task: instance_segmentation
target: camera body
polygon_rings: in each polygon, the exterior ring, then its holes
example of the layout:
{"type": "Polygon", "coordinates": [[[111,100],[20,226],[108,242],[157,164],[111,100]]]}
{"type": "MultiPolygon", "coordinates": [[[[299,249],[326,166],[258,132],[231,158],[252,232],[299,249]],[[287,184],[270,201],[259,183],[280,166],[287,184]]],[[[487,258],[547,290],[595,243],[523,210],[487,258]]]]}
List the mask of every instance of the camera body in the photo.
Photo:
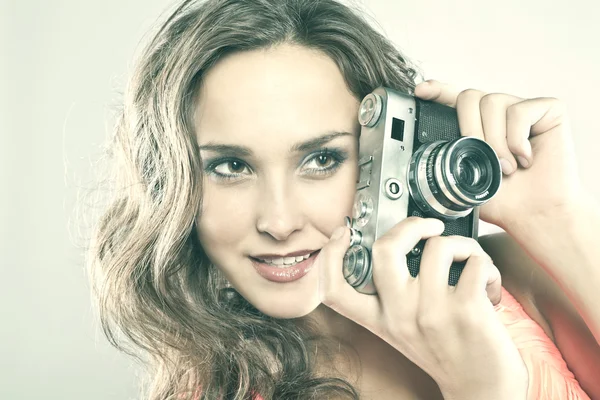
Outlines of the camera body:
{"type": "MultiPolygon", "coordinates": [[[[359,121],[362,125],[359,146],[359,176],[357,184],[352,223],[352,243],[344,258],[344,277],[359,292],[370,294],[377,293],[373,284],[370,250],[377,239],[402,220],[410,216],[439,218],[445,223],[444,235],[455,235],[478,238],[478,206],[489,200],[498,190],[502,175],[498,158],[492,148],[483,141],[473,138],[461,137],[456,110],[450,107],[416,98],[389,88],[379,87],[363,99],[359,112],[359,121]]],[[[425,241],[423,240],[406,256],[410,273],[414,278],[418,274],[421,255],[425,241]]],[[[465,263],[454,262],[451,266],[448,279],[450,285],[456,285],[465,263]]]]}

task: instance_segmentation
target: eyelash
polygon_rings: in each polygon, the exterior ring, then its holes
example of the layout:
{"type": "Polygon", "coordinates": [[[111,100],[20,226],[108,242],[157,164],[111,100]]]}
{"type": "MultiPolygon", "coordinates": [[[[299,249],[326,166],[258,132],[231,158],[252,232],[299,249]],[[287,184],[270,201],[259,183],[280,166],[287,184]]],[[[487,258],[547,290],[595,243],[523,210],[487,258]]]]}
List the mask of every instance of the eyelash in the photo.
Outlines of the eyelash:
{"type": "MultiPolygon", "coordinates": [[[[333,165],[325,168],[312,168],[308,169],[308,174],[305,170],[304,174],[320,176],[327,176],[331,175],[347,160],[348,156],[346,151],[339,149],[324,148],[306,157],[303,166],[313,161],[318,161],[318,157],[327,157],[332,159],[333,165]]],[[[246,169],[250,169],[246,163],[240,159],[228,157],[212,160],[204,170],[210,175],[221,181],[233,181],[245,175],[241,173],[225,174],[221,173],[216,170],[219,166],[229,163],[239,163],[246,169]]]]}

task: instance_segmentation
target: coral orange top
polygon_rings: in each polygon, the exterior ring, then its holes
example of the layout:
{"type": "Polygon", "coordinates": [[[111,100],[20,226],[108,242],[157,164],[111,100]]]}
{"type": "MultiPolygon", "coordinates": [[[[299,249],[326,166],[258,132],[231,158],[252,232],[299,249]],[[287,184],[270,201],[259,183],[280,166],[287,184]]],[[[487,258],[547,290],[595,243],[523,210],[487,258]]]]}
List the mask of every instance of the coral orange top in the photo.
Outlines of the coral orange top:
{"type": "MultiPolygon", "coordinates": [[[[538,324],[529,317],[520,304],[506,289],[502,288],[502,301],[494,307],[499,317],[508,330],[526,365],[529,373],[529,387],[527,400],[590,400],[589,396],[585,393],[572,373],[568,368],[560,352],[552,341],[538,324]]],[[[254,400],[264,400],[261,396],[257,395],[254,400]]]]}
{"type": "Polygon", "coordinates": [[[568,368],[560,352],[552,341],[538,324],[529,317],[520,304],[509,292],[502,288],[502,301],[494,308],[509,332],[527,367],[529,374],[529,387],[527,400],[589,400],[590,398],[582,389],[572,373],[568,368]]]}

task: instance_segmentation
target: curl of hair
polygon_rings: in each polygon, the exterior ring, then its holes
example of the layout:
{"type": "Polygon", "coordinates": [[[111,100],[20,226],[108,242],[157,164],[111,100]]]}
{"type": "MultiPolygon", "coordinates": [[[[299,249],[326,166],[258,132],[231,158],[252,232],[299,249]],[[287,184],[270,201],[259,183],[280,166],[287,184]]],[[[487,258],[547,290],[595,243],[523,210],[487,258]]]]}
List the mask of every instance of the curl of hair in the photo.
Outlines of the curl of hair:
{"type": "Polygon", "coordinates": [[[393,45],[352,8],[332,0],[186,0],[179,5],[160,27],[141,54],[126,89],[125,98],[108,151],[113,168],[112,178],[117,189],[94,229],[87,259],[88,270],[103,329],[111,344],[146,364],[151,378],[144,397],[154,400],[203,398],[251,399],[256,392],[268,399],[300,399],[338,397],[358,399],[357,391],[347,381],[331,376],[317,376],[313,351],[317,343],[325,343],[307,323],[272,318],[259,312],[239,295],[226,296],[218,269],[211,265],[197,238],[194,223],[202,202],[201,168],[193,126],[193,115],[203,75],[224,56],[235,52],[272,47],[282,43],[296,44],[321,51],[336,62],[351,92],[359,99],[381,85],[412,93],[417,72],[393,45]]]}

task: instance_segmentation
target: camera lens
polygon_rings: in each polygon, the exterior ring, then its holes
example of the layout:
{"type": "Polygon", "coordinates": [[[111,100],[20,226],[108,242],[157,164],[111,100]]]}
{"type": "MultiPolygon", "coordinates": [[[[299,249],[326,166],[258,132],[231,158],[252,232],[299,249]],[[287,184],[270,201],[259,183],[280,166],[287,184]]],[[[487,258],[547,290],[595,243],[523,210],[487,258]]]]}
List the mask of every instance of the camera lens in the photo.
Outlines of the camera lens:
{"type": "Polygon", "coordinates": [[[477,206],[486,202],[499,190],[502,174],[498,158],[492,148],[485,141],[470,137],[465,137],[445,144],[446,149],[444,156],[442,171],[444,182],[449,184],[448,190],[466,204],[472,206],[477,206]]]}
{"type": "Polygon", "coordinates": [[[469,214],[473,207],[482,205],[494,196],[499,189],[502,175],[499,161],[493,149],[485,142],[479,139],[471,137],[463,137],[452,141],[439,141],[424,145],[414,153],[409,166],[408,177],[409,189],[413,198],[417,204],[425,213],[447,218],[458,218],[469,214]]]}
{"type": "Polygon", "coordinates": [[[455,176],[459,184],[466,185],[475,185],[480,182],[481,174],[481,169],[472,159],[466,158],[462,158],[459,162],[455,176]]]}
{"type": "Polygon", "coordinates": [[[477,195],[485,191],[491,184],[492,176],[491,172],[493,169],[490,160],[485,158],[485,154],[478,150],[465,151],[456,157],[456,164],[451,166],[452,172],[457,186],[461,188],[465,193],[469,193],[473,195],[477,195]]]}

